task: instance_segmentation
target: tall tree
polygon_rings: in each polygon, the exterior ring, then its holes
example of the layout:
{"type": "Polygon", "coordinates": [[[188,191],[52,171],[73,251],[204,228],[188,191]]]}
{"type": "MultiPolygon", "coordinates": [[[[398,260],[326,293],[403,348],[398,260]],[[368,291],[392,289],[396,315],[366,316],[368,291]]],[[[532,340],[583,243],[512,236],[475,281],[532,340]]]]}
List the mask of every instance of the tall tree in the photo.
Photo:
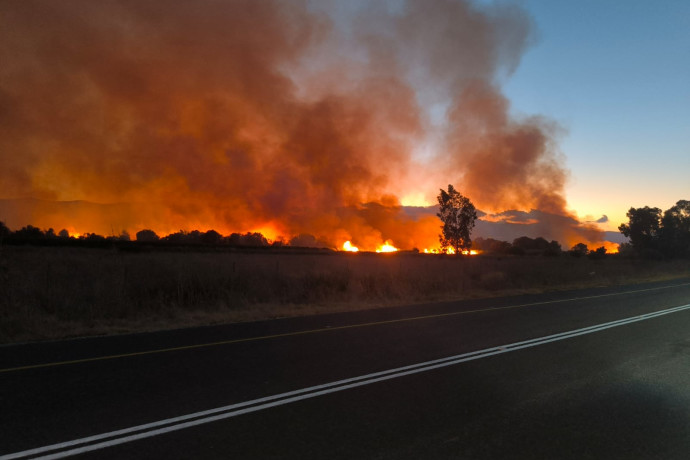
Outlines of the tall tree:
{"type": "Polygon", "coordinates": [[[621,224],[618,229],[623,235],[629,238],[634,249],[639,252],[650,249],[656,249],[658,241],[660,228],[661,210],[655,207],[653,208],[646,206],[643,208],[630,208],[627,214],[629,220],[628,224],[621,224]]]}
{"type": "Polygon", "coordinates": [[[678,256],[683,257],[690,256],[690,201],[686,200],[679,200],[674,206],[665,211],[661,220],[660,239],[660,245],[662,250],[669,256],[678,256]]]}
{"type": "Polygon", "coordinates": [[[464,250],[469,250],[472,244],[470,236],[477,217],[476,209],[469,199],[457,191],[450,183],[447,191],[440,189],[440,193],[437,198],[440,208],[437,215],[443,223],[441,227],[443,233],[438,236],[443,250],[449,247],[453,248],[456,254],[460,254],[464,250]]]}

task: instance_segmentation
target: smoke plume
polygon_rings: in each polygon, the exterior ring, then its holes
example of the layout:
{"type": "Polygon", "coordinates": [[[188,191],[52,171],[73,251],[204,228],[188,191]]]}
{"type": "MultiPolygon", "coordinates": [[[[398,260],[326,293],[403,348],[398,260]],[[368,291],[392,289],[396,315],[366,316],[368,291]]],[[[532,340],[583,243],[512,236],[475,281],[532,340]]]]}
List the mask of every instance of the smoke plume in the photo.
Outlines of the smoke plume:
{"type": "Polygon", "coordinates": [[[0,198],[100,203],[127,210],[104,219],[86,210],[63,217],[37,207],[30,212],[34,225],[108,234],[150,228],[162,234],[184,229],[215,229],[223,233],[261,231],[270,238],[308,235],[337,247],[348,238],[369,249],[389,239],[402,248],[436,246],[439,222],[432,216],[413,218],[402,211],[400,197],[420,193],[432,199],[438,188],[453,183],[483,210],[534,209],[568,217],[563,189],[567,177],[553,139],[558,128],[544,118],[513,119],[499,85],[516,68],[531,39],[531,22],[523,10],[509,5],[482,6],[455,0],[409,1],[398,4],[364,3],[356,8],[316,7],[306,2],[269,0],[183,1],[119,0],[24,1],[0,4],[0,198]],[[421,146],[434,146],[432,153],[420,154],[421,146]],[[76,214],[78,222],[65,221],[76,214]]]}

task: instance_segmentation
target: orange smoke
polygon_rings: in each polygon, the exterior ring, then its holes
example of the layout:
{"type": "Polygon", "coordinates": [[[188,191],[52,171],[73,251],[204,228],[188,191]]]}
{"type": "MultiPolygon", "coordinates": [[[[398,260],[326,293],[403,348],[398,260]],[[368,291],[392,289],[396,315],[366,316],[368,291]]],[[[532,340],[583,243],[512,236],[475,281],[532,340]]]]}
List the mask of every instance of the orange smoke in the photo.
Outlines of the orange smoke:
{"type": "Polygon", "coordinates": [[[495,83],[517,66],[530,38],[529,18],[519,7],[499,5],[483,6],[461,0],[409,0],[397,12],[364,3],[355,18],[376,17],[376,21],[359,21],[298,1],[211,0],[155,2],[151,0],[108,1],[72,0],[68,2],[10,2],[0,16],[0,54],[3,58],[0,86],[0,198],[23,199],[23,205],[7,206],[0,218],[15,228],[28,224],[108,235],[149,228],[163,235],[181,230],[260,232],[272,240],[308,235],[334,249],[349,239],[365,250],[375,250],[390,241],[399,249],[438,247],[439,222],[432,214],[416,218],[405,213],[397,197],[427,195],[452,182],[480,208],[494,212],[509,209],[538,209],[567,216],[563,191],[566,176],[553,138],[558,128],[543,118],[516,120],[509,116],[509,104],[495,83]],[[425,159],[414,155],[422,144],[439,148],[425,159]],[[430,114],[450,101],[445,118],[440,122],[430,114]]]}

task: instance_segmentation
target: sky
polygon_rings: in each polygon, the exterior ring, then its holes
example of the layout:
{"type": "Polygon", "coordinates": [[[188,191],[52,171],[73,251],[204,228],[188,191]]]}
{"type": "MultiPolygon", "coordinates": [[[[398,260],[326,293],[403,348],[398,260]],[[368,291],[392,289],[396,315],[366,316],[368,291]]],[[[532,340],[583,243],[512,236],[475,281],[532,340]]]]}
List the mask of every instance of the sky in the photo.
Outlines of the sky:
{"type": "Polygon", "coordinates": [[[686,177],[690,169],[690,98],[690,8],[686,2],[478,0],[227,0],[169,1],[163,10],[156,0],[50,2],[46,0],[18,2],[0,0],[0,217],[13,229],[29,224],[81,233],[116,234],[150,228],[160,233],[214,229],[222,233],[259,231],[272,239],[307,235],[329,247],[340,247],[346,239],[370,250],[390,241],[402,248],[425,248],[438,243],[438,220],[433,209],[418,211],[408,206],[434,204],[439,188],[452,183],[481,210],[485,230],[495,223],[504,239],[537,234],[569,246],[577,242],[600,244],[624,220],[627,208],[649,205],[667,209],[680,199],[690,199],[686,177]]]}
{"type": "Polygon", "coordinates": [[[537,33],[535,42],[525,53],[518,68],[505,82],[504,91],[511,101],[513,112],[530,114],[539,113],[554,118],[566,129],[560,140],[560,149],[565,156],[570,175],[566,188],[567,204],[581,216],[608,216],[612,228],[627,220],[625,214],[630,207],[652,206],[667,209],[680,200],[690,196],[690,28],[690,2],[680,0],[646,1],[603,1],[527,0],[521,3],[533,19],[537,33]]]}

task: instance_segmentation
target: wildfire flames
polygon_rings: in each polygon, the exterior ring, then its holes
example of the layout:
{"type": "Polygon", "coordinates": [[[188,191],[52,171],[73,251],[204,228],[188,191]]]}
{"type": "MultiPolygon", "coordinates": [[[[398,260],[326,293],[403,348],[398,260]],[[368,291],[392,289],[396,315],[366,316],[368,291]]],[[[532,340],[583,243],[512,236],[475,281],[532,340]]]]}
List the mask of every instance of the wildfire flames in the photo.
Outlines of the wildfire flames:
{"type": "Polygon", "coordinates": [[[359,248],[352,245],[350,241],[349,240],[345,242],[342,247],[344,251],[349,252],[359,252],[359,248]]]}
{"type": "Polygon", "coordinates": [[[398,248],[394,247],[390,241],[388,241],[378,248],[376,250],[377,253],[386,253],[397,252],[398,248]]]}
{"type": "MultiPolygon", "coordinates": [[[[392,243],[391,241],[386,241],[385,243],[378,246],[375,250],[376,253],[388,253],[397,252],[398,250],[392,243]]],[[[358,252],[361,250],[355,246],[348,239],[342,246],[342,250],[348,252],[358,252]]]]}
{"type": "MultiPolygon", "coordinates": [[[[424,249],[423,253],[430,254],[451,254],[451,255],[456,253],[454,249],[449,247],[444,250],[438,248],[430,249],[424,249]]],[[[465,250],[460,253],[463,255],[473,255],[471,256],[477,255],[481,253],[481,251],[473,250],[465,250]]]]}
{"type": "Polygon", "coordinates": [[[0,127],[0,219],[14,229],[26,225],[106,235],[150,229],[162,235],[179,231],[260,232],[269,239],[334,248],[357,252],[352,240],[365,251],[389,252],[438,246],[439,221],[434,214],[414,215],[406,212],[399,197],[413,197],[416,204],[433,204],[436,190],[452,182],[483,211],[539,210],[562,219],[539,220],[543,236],[563,243],[603,241],[603,232],[579,222],[568,210],[564,195],[566,175],[554,137],[561,128],[544,117],[514,118],[499,85],[516,66],[533,39],[529,16],[517,6],[459,0],[408,0],[389,10],[378,2],[355,2],[359,10],[349,17],[328,2],[286,2],[274,0],[169,0],[163,8],[152,0],[72,1],[10,2],[0,15],[0,127]],[[376,17],[376,21],[359,21],[363,17],[376,17]],[[22,198],[15,204],[2,201],[22,198]]]}

